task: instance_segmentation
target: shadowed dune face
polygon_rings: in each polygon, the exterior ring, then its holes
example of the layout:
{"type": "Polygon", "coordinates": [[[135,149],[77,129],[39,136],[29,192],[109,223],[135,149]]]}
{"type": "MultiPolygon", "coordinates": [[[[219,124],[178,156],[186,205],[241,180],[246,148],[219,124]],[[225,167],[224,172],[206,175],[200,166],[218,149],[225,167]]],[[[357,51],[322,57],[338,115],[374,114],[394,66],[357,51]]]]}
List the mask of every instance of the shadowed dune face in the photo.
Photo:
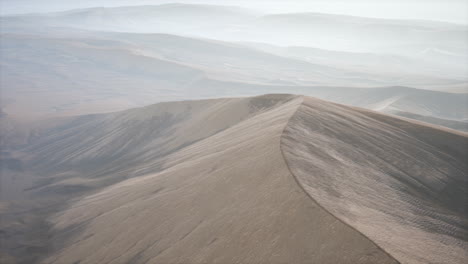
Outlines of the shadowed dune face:
{"type": "Polygon", "coordinates": [[[4,220],[0,229],[6,230],[9,237],[18,238],[19,244],[8,244],[9,254],[15,258],[19,252],[27,252],[44,263],[337,263],[463,263],[467,248],[466,175],[467,135],[439,129],[366,110],[344,106],[306,97],[287,95],[267,95],[257,97],[162,103],[147,107],[120,112],[63,119],[39,133],[30,146],[13,153],[23,163],[22,174],[34,172],[36,181],[25,195],[35,199],[19,206],[22,215],[11,206],[0,212],[4,220]],[[48,225],[45,232],[34,235],[29,243],[21,240],[21,234],[39,225],[48,225]],[[20,224],[14,217],[19,215],[28,220],[20,224]]]}
{"type": "Polygon", "coordinates": [[[310,196],[335,216],[354,227],[374,241],[402,263],[463,263],[466,258],[468,233],[467,224],[467,164],[468,140],[465,134],[454,134],[383,115],[307,98],[290,120],[283,137],[283,148],[286,160],[293,173],[310,196]]]}
{"type": "Polygon", "coordinates": [[[36,184],[26,187],[32,189],[34,194],[40,195],[68,190],[78,194],[115,183],[125,179],[143,175],[164,169],[167,156],[197,142],[220,132],[241,121],[293,98],[286,95],[263,100],[254,98],[224,99],[163,103],[142,108],[107,114],[90,115],[60,119],[44,124],[36,133],[36,137],[30,140],[26,146],[19,150],[24,167],[38,175],[36,184]]]}
{"type": "Polygon", "coordinates": [[[19,142],[15,146],[3,145],[2,150],[10,150],[1,154],[0,161],[2,165],[0,190],[2,197],[0,216],[0,245],[1,262],[9,260],[6,256],[17,258],[20,263],[35,263],[38,258],[52,251],[54,245],[61,245],[56,239],[50,241],[48,216],[66,208],[66,201],[89,194],[126,179],[160,171],[165,168],[165,157],[200,140],[213,135],[261,111],[265,110],[292,98],[291,96],[274,96],[266,100],[262,100],[258,103],[251,103],[251,98],[210,100],[183,102],[162,103],[143,108],[108,114],[92,115],[53,120],[41,124],[32,137],[26,137],[27,141],[19,140],[13,141],[9,135],[4,135],[8,143],[19,142]],[[20,170],[13,170],[17,164],[21,165],[20,170]],[[7,168],[5,164],[12,165],[7,168]]]}

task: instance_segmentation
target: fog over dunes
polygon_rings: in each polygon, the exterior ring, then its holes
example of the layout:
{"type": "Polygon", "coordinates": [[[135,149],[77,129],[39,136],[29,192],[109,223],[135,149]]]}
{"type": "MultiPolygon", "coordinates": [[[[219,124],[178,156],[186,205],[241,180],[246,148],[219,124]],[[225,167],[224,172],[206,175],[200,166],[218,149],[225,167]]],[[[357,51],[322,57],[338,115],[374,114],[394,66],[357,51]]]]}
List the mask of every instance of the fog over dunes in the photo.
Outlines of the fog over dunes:
{"type": "Polygon", "coordinates": [[[0,264],[193,263],[327,263],[350,264],[394,263],[411,264],[462,264],[468,260],[468,23],[462,0],[346,0],[289,1],[269,0],[182,0],[182,4],[167,0],[76,0],[0,0],[0,264]]]}
{"type": "MultiPolygon", "coordinates": [[[[166,5],[104,8],[93,8],[49,14],[10,16],[2,22],[14,22],[26,24],[40,24],[44,26],[67,27],[95,30],[146,33],[165,33],[201,37],[231,41],[248,41],[261,42],[286,46],[306,46],[347,51],[383,51],[396,54],[412,54],[417,50],[424,50],[428,48],[437,49],[447,52],[459,52],[467,42],[465,35],[468,26],[440,22],[403,20],[393,20],[313,13],[263,14],[251,10],[228,6],[197,5],[181,4],[164,4],[166,5]]],[[[462,52],[466,57],[466,49],[462,52]]]]}
{"type": "MultiPolygon", "coordinates": [[[[319,11],[324,13],[349,15],[367,17],[399,19],[411,19],[444,21],[462,24],[468,24],[468,17],[465,11],[468,6],[464,0],[430,0],[426,1],[418,0],[396,0],[391,2],[367,0],[318,0],[314,1],[302,0],[291,0],[286,2],[281,0],[178,0],[177,3],[239,6],[251,9],[259,10],[266,13],[282,13],[315,12],[319,11]]],[[[175,2],[170,0],[83,0],[78,2],[70,0],[42,0],[40,4],[33,0],[0,0],[1,14],[41,13],[67,10],[81,8],[99,7],[134,6],[163,4],[175,2]]]]}
{"type": "MultiPolygon", "coordinates": [[[[147,105],[157,101],[181,100],[225,96],[248,96],[272,92],[281,93],[290,92],[315,96],[328,100],[388,112],[406,112],[446,119],[465,120],[467,115],[466,102],[466,93],[460,94],[445,93],[398,87],[380,89],[359,89],[354,87],[381,87],[396,84],[426,87],[446,87],[450,85],[458,85],[459,81],[446,79],[441,71],[439,78],[429,67],[424,74],[424,68],[410,67],[415,73],[406,73],[403,79],[395,80],[395,76],[401,76],[406,69],[395,66],[398,72],[377,69],[375,58],[365,63],[366,54],[336,53],[334,60],[328,51],[315,50],[314,54],[322,59],[302,59],[286,56],[246,45],[202,39],[195,39],[163,34],[107,33],[94,33],[87,31],[73,31],[65,33],[61,30],[52,30],[46,38],[41,31],[28,29],[24,32],[10,28],[11,33],[3,34],[1,47],[2,61],[2,107],[6,113],[15,116],[40,115],[65,115],[113,111],[138,106],[147,105]],[[338,60],[350,56],[347,65],[338,60]]],[[[397,65],[406,65],[408,61],[401,61],[397,65]]]]}
{"type": "MultiPolygon", "coordinates": [[[[352,102],[342,95],[337,96],[332,88],[326,94],[306,87],[327,86],[366,88],[402,86],[423,89],[462,93],[461,98],[466,98],[467,74],[466,26],[441,22],[413,20],[394,20],[314,13],[269,14],[233,6],[181,4],[165,4],[146,6],[91,8],[44,14],[1,16],[2,109],[11,116],[52,115],[68,115],[114,111],[164,101],[209,98],[224,96],[249,96],[270,93],[295,93],[316,96],[330,100],[379,110],[400,104],[394,112],[399,111],[445,119],[460,119],[420,108],[411,100],[403,107],[401,98],[376,95],[380,101],[363,97],[361,92],[350,96],[372,102],[368,104],[352,102]],[[238,83],[237,87],[225,87],[225,83],[238,83]],[[219,87],[211,86],[217,80],[219,87]],[[210,87],[201,87],[208,82],[210,87]]],[[[439,104],[454,105],[460,109],[457,97],[458,102],[435,100],[439,104]]]]}

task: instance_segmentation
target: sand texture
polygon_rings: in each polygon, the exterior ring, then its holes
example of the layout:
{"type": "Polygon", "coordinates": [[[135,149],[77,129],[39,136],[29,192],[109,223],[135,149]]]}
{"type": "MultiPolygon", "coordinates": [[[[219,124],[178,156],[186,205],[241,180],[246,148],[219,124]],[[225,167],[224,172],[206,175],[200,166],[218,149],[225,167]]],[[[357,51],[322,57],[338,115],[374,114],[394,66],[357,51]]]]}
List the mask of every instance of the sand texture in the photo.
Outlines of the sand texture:
{"type": "Polygon", "coordinates": [[[21,206],[36,210],[11,211],[12,203],[0,211],[3,221],[1,226],[12,239],[3,244],[9,258],[21,262],[24,252],[30,252],[29,262],[57,263],[337,263],[465,263],[467,248],[467,134],[357,108],[340,105],[308,97],[291,95],[266,95],[257,97],[220,99],[166,103],[121,112],[66,118],[46,126],[26,148],[12,152],[23,168],[14,175],[33,175],[37,178],[26,193],[15,194],[30,202],[21,206]],[[44,232],[32,235],[29,228],[40,223],[48,227],[44,232]],[[31,242],[21,240],[21,232],[29,234],[31,242]],[[14,220],[17,215],[32,222],[14,220]]]}

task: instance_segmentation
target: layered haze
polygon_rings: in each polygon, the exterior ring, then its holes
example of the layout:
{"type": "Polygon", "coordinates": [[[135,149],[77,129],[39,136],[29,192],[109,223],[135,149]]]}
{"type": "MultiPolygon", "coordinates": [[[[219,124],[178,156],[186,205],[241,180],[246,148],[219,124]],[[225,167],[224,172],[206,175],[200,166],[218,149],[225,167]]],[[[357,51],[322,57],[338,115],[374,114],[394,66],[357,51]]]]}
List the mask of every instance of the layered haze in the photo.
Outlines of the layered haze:
{"type": "MultiPolygon", "coordinates": [[[[64,115],[111,111],[150,104],[156,101],[180,100],[226,96],[245,96],[273,92],[291,92],[310,95],[346,103],[333,87],[348,87],[358,97],[369,92],[357,88],[406,87],[440,91],[460,102],[440,100],[435,104],[455,104],[461,112],[467,110],[462,105],[466,96],[467,74],[466,26],[439,22],[408,20],[404,21],[311,13],[267,14],[239,7],[177,4],[103,8],[92,8],[47,14],[5,16],[1,18],[2,40],[2,107],[5,112],[18,116],[47,114],[64,115]],[[39,89],[41,99],[31,102],[29,94],[39,89]],[[449,95],[454,92],[463,94],[449,95]]],[[[384,91],[377,101],[369,97],[369,105],[350,103],[379,110],[402,99],[400,95],[384,97],[384,91]]],[[[426,111],[413,114],[446,118],[446,114],[434,113],[426,111]]],[[[397,111],[406,112],[415,106],[410,104],[397,111]]],[[[464,114],[453,121],[466,121],[464,114]]]]}
{"type": "MultiPolygon", "coordinates": [[[[278,0],[252,0],[248,1],[242,0],[179,0],[178,3],[193,4],[214,4],[223,5],[240,6],[252,9],[260,10],[266,13],[274,13],[317,12],[380,18],[432,20],[463,24],[468,24],[468,17],[466,10],[468,7],[466,1],[460,0],[396,0],[391,2],[379,0],[316,0],[312,1],[304,0],[291,0],[286,2],[278,0]]],[[[34,13],[42,12],[55,12],[78,8],[101,7],[109,7],[139,5],[151,5],[172,3],[175,1],[165,0],[96,0],[92,1],[86,0],[79,1],[61,0],[42,0],[39,5],[38,1],[29,0],[1,0],[0,3],[2,14],[34,13]]]]}

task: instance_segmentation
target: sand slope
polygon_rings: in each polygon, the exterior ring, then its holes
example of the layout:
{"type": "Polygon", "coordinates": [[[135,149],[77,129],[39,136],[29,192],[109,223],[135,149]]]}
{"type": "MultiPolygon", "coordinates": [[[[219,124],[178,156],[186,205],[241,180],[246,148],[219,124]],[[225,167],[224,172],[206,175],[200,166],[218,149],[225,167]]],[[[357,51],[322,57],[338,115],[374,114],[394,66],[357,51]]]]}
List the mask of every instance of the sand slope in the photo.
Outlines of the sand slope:
{"type": "MultiPolygon", "coordinates": [[[[366,263],[396,263],[393,259],[358,232],[344,224],[315,204],[297,184],[288,169],[280,151],[280,138],[287,121],[301,103],[302,97],[287,101],[272,109],[265,110],[217,134],[170,155],[162,172],[128,180],[81,199],[65,211],[52,218],[56,231],[56,237],[63,235],[67,238],[62,248],[58,245],[57,251],[43,262],[48,263],[129,263],[366,263]],[[67,235],[72,228],[78,228],[76,234],[67,235]]],[[[250,104],[258,107],[269,101],[268,96],[253,99],[250,104]]]]}
{"type": "Polygon", "coordinates": [[[22,214],[0,212],[0,227],[10,238],[21,237],[22,232],[30,235],[33,245],[15,244],[12,238],[1,250],[13,249],[8,254],[21,260],[21,251],[36,255],[28,259],[45,263],[463,263],[467,251],[466,177],[468,135],[357,108],[344,106],[302,96],[284,95],[265,96],[165,103],[116,113],[67,118],[39,133],[30,146],[14,155],[22,161],[24,174],[33,172],[37,179],[29,194],[43,211],[22,209],[22,214]],[[34,226],[35,222],[14,222],[18,215],[30,219],[45,219],[51,228],[36,236],[20,224],[34,226]]]}
{"type": "Polygon", "coordinates": [[[447,133],[438,129],[367,111],[328,103],[307,97],[286,128],[282,144],[286,160],[293,173],[310,196],[336,216],[369,237],[402,263],[463,263],[467,256],[468,243],[467,212],[466,208],[467,196],[467,164],[468,140],[466,134],[447,133]]]}

